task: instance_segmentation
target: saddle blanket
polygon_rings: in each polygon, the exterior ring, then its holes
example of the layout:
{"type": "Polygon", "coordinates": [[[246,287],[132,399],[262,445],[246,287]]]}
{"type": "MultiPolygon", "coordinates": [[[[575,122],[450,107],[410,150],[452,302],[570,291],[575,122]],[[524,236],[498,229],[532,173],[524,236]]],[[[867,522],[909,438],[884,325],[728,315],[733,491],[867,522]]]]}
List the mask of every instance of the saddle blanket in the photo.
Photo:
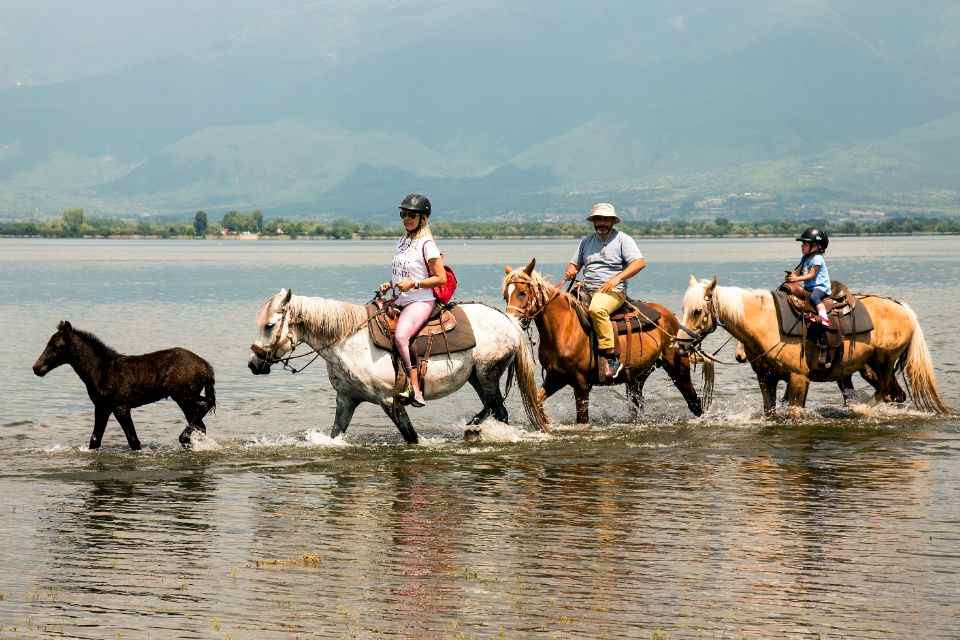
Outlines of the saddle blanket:
{"type": "MultiPolygon", "coordinates": [[[[643,301],[628,299],[629,303],[636,307],[636,312],[625,304],[623,305],[611,315],[611,321],[616,335],[626,335],[630,325],[630,332],[647,331],[657,326],[661,313],[643,301]]],[[[587,309],[590,300],[585,296],[581,300],[583,307],[574,306],[582,326],[588,335],[592,335],[593,329],[587,309]]]]}
{"type": "MultiPolygon", "coordinates": [[[[451,353],[472,349],[477,345],[471,323],[459,304],[454,304],[451,309],[440,314],[434,313],[428,322],[411,342],[411,354],[418,359],[424,359],[429,345],[429,356],[451,353]],[[456,326],[445,332],[440,322],[448,326],[450,322],[443,322],[451,313],[456,326]]],[[[392,334],[388,336],[386,328],[387,323],[385,318],[378,314],[379,310],[375,305],[369,303],[366,307],[369,320],[369,332],[375,345],[387,351],[393,351],[392,334]]]]}
{"type": "MultiPolygon", "coordinates": [[[[787,336],[802,337],[810,332],[805,329],[803,318],[801,314],[794,310],[787,299],[787,294],[781,291],[771,291],[777,312],[780,327],[781,335],[787,336]]],[[[872,320],[865,305],[856,303],[851,313],[839,317],[835,314],[828,314],[834,327],[840,330],[841,335],[847,335],[867,333],[873,330],[872,320]]]]}

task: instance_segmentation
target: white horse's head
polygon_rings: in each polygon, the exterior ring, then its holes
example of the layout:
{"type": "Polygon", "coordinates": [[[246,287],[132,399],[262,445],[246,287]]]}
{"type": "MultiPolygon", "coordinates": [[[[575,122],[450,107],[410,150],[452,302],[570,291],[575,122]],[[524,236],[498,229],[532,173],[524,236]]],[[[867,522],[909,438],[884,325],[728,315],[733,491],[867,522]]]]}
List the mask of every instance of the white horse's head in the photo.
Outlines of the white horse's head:
{"type": "Polygon", "coordinates": [[[250,348],[251,354],[247,365],[255,375],[269,374],[271,365],[277,363],[294,350],[297,341],[292,334],[289,305],[292,295],[292,291],[288,289],[281,289],[278,293],[265,301],[257,315],[257,336],[250,348]]]}
{"type": "Polygon", "coordinates": [[[683,296],[681,323],[682,327],[678,333],[679,343],[682,350],[692,347],[717,328],[717,320],[713,304],[713,298],[717,282],[716,276],[711,280],[699,280],[691,274],[687,290],[683,296]]]}

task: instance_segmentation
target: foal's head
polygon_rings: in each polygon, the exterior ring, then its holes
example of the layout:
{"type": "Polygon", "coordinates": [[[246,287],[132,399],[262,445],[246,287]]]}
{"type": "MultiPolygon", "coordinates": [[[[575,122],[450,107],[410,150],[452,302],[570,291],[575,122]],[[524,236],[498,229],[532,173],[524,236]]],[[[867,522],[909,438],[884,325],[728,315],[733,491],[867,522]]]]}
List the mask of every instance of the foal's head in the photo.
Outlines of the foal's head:
{"type": "Polygon", "coordinates": [[[33,370],[36,375],[41,377],[53,369],[68,362],[73,352],[72,346],[74,339],[74,329],[68,321],[61,321],[58,325],[57,330],[50,338],[44,350],[40,355],[33,366],[33,370]]]}
{"type": "Polygon", "coordinates": [[[248,362],[249,369],[256,375],[269,374],[271,365],[277,363],[285,355],[292,351],[295,345],[290,333],[288,308],[293,292],[287,288],[282,290],[270,298],[263,304],[257,316],[257,338],[251,346],[251,355],[248,362]]]}

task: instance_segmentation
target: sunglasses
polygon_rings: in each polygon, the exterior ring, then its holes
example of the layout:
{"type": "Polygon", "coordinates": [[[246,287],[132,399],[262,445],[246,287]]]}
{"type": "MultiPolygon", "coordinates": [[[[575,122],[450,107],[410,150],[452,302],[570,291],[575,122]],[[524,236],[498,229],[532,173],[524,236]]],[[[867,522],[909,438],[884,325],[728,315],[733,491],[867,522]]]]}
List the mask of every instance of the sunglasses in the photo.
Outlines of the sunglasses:
{"type": "Polygon", "coordinates": [[[414,211],[404,210],[400,212],[400,217],[403,219],[410,218],[414,218],[418,217],[421,213],[414,211]]]}

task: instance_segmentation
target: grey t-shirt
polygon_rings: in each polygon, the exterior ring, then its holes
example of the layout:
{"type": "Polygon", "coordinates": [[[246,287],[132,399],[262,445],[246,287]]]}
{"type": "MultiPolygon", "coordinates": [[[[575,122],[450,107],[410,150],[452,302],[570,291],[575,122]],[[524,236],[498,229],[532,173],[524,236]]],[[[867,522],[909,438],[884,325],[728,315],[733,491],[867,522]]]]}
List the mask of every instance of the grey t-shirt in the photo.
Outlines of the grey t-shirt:
{"type": "MultiPolygon", "coordinates": [[[[605,241],[601,240],[596,233],[587,236],[580,243],[578,249],[569,261],[582,269],[582,279],[584,286],[591,290],[599,288],[611,277],[622,271],[627,265],[643,256],[632,237],[613,228],[605,241]]],[[[614,290],[626,293],[626,282],[622,282],[614,290]]]]}

